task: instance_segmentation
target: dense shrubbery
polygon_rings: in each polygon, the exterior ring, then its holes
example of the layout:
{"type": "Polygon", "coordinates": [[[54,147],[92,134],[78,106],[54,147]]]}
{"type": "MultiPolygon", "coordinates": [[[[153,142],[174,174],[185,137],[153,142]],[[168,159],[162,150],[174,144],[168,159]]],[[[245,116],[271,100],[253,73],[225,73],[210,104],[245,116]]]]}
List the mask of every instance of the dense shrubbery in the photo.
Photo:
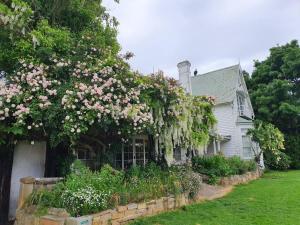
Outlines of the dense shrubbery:
{"type": "Polygon", "coordinates": [[[249,171],[252,171],[256,169],[256,163],[253,161],[244,161],[239,158],[240,157],[225,158],[225,157],[221,155],[217,155],[215,156],[205,156],[195,157],[192,159],[193,169],[194,171],[208,176],[209,178],[208,182],[211,183],[217,183],[218,179],[218,178],[226,176],[234,175],[243,174],[249,171]]]}
{"type": "Polygon", "coordinates": [[[286,170],[290,168],[291,160],[290,156],[289,156],[283,152],[279,152],[276,156],[274,154],[267,152],[264,155],[264,159],[265,165],[268,169],[277,170],[286,170]]]}
{"type": "Polygon", "coordinates": [[[172,168],[164,170],[155,164],[151,163],[145,167],[134,167],[126,172],[115,170],[107,165],[97,172],[93,172],[76,162],[71,174],[62,182],[56,185],[52,191],[46,191],[44,190],[33,193],[28,200],[28,204],[35,204],[42,208],[49,207],[65,208],[71,215],[76,216],[94,213],[103,210],[132,202],[139,202],[171,195],[177,195],[183,193],[192,198],[196,196],[200,188],[201,182],[201,177],[188,168],[184,169],[172,168]]]}

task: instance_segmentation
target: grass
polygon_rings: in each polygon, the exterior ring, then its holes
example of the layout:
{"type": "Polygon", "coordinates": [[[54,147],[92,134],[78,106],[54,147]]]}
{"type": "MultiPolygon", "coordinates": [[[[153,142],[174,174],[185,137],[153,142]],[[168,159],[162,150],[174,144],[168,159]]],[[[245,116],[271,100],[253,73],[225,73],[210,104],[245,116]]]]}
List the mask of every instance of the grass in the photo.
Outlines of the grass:
{"type": "Polygon", "coordinates": [[[300,225],[300,171],[291,171],[287,172],[270,172],[265,174],[261,179],[254,181],[249,184],[236,187],[232,193],[221,199],[203,203],[191,205],[178,210],[162,214],[157,216],[146,218],[133,222],[132,225],[219,225],[300,225]]]}

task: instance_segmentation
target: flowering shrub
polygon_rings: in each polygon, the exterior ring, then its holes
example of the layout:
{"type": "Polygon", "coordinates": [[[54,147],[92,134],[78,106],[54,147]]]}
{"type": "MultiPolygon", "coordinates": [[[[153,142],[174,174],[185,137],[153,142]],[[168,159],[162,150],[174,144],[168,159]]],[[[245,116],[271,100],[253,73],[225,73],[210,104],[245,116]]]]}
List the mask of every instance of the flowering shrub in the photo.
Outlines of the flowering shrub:
{"type": "Polygon", "coordinates": [[[164,152],[167,157],[171,157],[174,147],[181,147],[201,150],[200,146],[208,140],[209,129],[214,125],[215,119],[212,112],[213,99],[205,97],[194,97],[186,94],[174,79],[169,79],[160,72],[149,76],[144,76],[136,72],[131,71],[127,61],[133,53],[119,54],[120,49],[116,39],[115,19],[109,16],[103,7],[96,1],[83,2],[79,6],[75,0],[66,2],[61,11],[73,12],[78,10],[78,14],[74,15],[81,27],[74,26],[74,22],[65,16],[61,16],[59,11],[50,16],[46,8],[55,8],[52,4],[58,3],[45,1],[31,5],[26,1],[14,0],[10,2],[0,3],[0,26],[4,28],[7,38],[5,43],[9,42],[5,54],[0,53],[0,66],[5,65],[0,69],[3,73],[4,81],[1,85],[0,98],[0,139],[5,137],[2,133],[18,139],[48,139],[52,147],[64,141],[75,145],[80,137],[95,131],[113,136],[124,141],[136,134],[148,134],[154,137],[156,143],[164,152]],[[80,19],[82,15],[86,15],[85,20],[80,19]],[[19,29],[27,31],[20,34],[19,29]],[[5,58],[12,53],[9,59],[5,58]],[[47,5],[45,9],[40,6],[47,5]]]}
{"type": "Polygon", "coordinates": [[[184,90],[180,87],[174,79],[170,78],[166,78],[162,72],[157,73],[147,77],[143,77],[143,82],[141,94],[142,100],[148,104],[151,110],[154,122],[152,133],[156,139],[166,151],[167,157],[172,156],[173,149],[177,146],[199,150],[203,144],[207,142],[209,137],[209,129],[214,125],[216,121],[212,111],[212,107],[214,104],[214,99],[210,97],[200,96],[193,96],[186,94],[184,90]]]}
{"type": "Polygon", "coordinates": [[[200,188],[201,182],[201,178],[190,170],[184,170],[178,169],[164,170],[155,164],[151,163],[145,167],[134,167],[125,173],[117,171],[106,165],[102,168],[100,172],[92,172],[77,162],[72,174],[67,177],[65,181],[57,184],[52,191],[41,190],[33,193],[28,200],[28,204],[34,204],[40,207],[49,207],[64,208],[73,216],[79,216],[99,212],[105,209],[112,208],[118,205],[123,205],[128,203],[145,201],[171,195],[177,195],[183,192],[192,198],[196,196],[200,188]]]}
{"type": "Polygon", "coordinates": [[[93,187],[88,186],[83,188],[82,188],[75,191],[67,190],[63,191],[61,196],[63,204],[61,205],[65,208],[67,208],[69,213],[73,215],[77,215],[84,214],[99,212],[99,211],[107,208],[109,202],[110,192],[104,193],[106,192],[101,192],[94,189],[93,187]]]}
{"type": "Polygon", "coordinates": [[[284,136],[278,128],[271,124],[260,121],[255,121],[255,127],[253,128],[248,130],[248,134],[251,138],[251,139],[259,144],[260,148],[258,151],[252,151],[254,152],[256,161],[259,162],[260,158],[262,154],[266,153],[272,156],[276,163],[276,161],[280,161],[282,155],[281,153],[284,149],[284,136]]]}

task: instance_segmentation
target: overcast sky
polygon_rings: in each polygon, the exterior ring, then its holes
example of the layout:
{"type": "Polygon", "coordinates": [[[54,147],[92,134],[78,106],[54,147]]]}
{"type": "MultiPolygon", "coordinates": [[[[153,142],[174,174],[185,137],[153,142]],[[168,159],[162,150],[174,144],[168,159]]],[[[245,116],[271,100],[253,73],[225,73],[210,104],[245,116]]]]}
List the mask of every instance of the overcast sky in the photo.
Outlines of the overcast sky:
{"type": "Polygon", "coordinates": [[[243,69],[249,72],[253,71],[253,59],[263,60],[267,55],[269,48],[278,44],[284,44],[293,39],[300,39],[300,0],[120,0],[120,4],[116,4],[111,0],[104,0],[104,4],[109,8],[111,14],[117,17],[120,23],[118,36],[123,52],[131,51],[136,55],[131,61],[132,68],[146,74],[160,69],[166,72],[169,76],[178,77],[176,65],[181,61],[188,59],[192,65],[192,71],[196,68],[201,73],[240,63],[243,69]]]}

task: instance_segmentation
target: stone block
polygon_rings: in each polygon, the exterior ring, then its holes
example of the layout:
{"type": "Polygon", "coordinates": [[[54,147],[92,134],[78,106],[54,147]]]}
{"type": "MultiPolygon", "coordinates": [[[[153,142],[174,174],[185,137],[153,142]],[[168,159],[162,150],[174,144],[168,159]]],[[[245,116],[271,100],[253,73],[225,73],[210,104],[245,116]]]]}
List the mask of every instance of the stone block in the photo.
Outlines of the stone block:
{"type": "Polygon", "coordinates": [[[138,205],[138,209],[146,209],[147,207],[146,203],[139,203],[138,205]]]}
{"type": "Polygon", "coordinates": [[[118,212],[123,212],[127,210],[127,206],[118,206],[117,209],[118,212]]]}
{"type": "Polygon", "coordinates": [[[139,206],[135,203],[130,203],[132,204],[128,204],[127,207],[128,210],[137,209],[138,207],[139,206]]]}
{"type": "Polygon", "coordinates": [[[40,225],[64,225],[65,221],[65,218],[57,217],[58,216],[46,215],[48,216],[44,216],[40,218],[40,225]]]}
{"type": "Polygon", "coordinates": [[[175,199],[173,198],[168,198],[168,209],[174,209],[175,207],[175,199]]]}
{"type": "Polygon", "coordinates": [[[108,221],[112,219],[112,214],[118,211],[116,210],[105,210],[107,211],[103,211],[99,213],[95,214],[91,217],[93,217],[93,220],[101,220],[104,225],[105,220],[106,221],[108,221]]]}
{"type": "Polygon", "coordinates": [[[122,212],[115,211],[117,212],[113,212],[112,215],[111,213],[112,217],[111,219],[113,220],[118,219],[124,217],[125,212],[124,211],[122,212]]]}
{"type": "Polygon", "coordinates": [[[34,216],[35,215],[25,214],[21,221],[23,222],[19,224],[30,225],[39,225],[40,223],[39,218],[38,218],[34,216]]]}
{"type": "Polygon", "coordinates": [[[92,221],[92,225],[102,225],[102,221],[100,217],[94,217],[92,221]]]}
{"type": "MultiPolygon", "coordinates": [[[[32,193],[34,188],[33,187],[33,183],[31,183],[27,180],[23,181],[21,181],[19,195],[18,204],[18,208],[22,208],[23,207],[28,196],[32,193]]],[[[32,179],[30,176],[28,179],[32,179]]],[[[23,178],[20,180],[25,179],[27,178],[23,178]]]]}
{"type": "Polygon", "coordinates": [[[120,225],[120,222],[117,220],[112,220],[111,223],[111,225],[120,225]]]}
{"type": "Polygon", "coordinates": [[[62,217],[70,217],[70,215],[65,209],[61,208],[49,208],[48,210],[48,214],[51,215],[62,217]]]}
{"type": "Polygon", "coordinates": [[[125,214],[124,215],[125,217],[135,215],[137,211],[137,209],[131,209],[133,210],[128,210],[124,212],[125,214]]]}
{"type": "Polygon", "coordinates": [[[92,216],[83,216],[81,217],[76,217],[78,218],[72,217],[70,217],[66,219],[66,225],[92,225],[92,216]]]}
{"type": "Polygon", "coordinates": [[[152,200],[146,203],[147,206],[151,205],[155,205],[156,204],[156,200],[152,200]]]}
{"type": "Polygon", "coordinates": [[[144,209],[138,209],[136,213],[142,216],[147,215],[148,211],[145,207],[144,209]]]}

